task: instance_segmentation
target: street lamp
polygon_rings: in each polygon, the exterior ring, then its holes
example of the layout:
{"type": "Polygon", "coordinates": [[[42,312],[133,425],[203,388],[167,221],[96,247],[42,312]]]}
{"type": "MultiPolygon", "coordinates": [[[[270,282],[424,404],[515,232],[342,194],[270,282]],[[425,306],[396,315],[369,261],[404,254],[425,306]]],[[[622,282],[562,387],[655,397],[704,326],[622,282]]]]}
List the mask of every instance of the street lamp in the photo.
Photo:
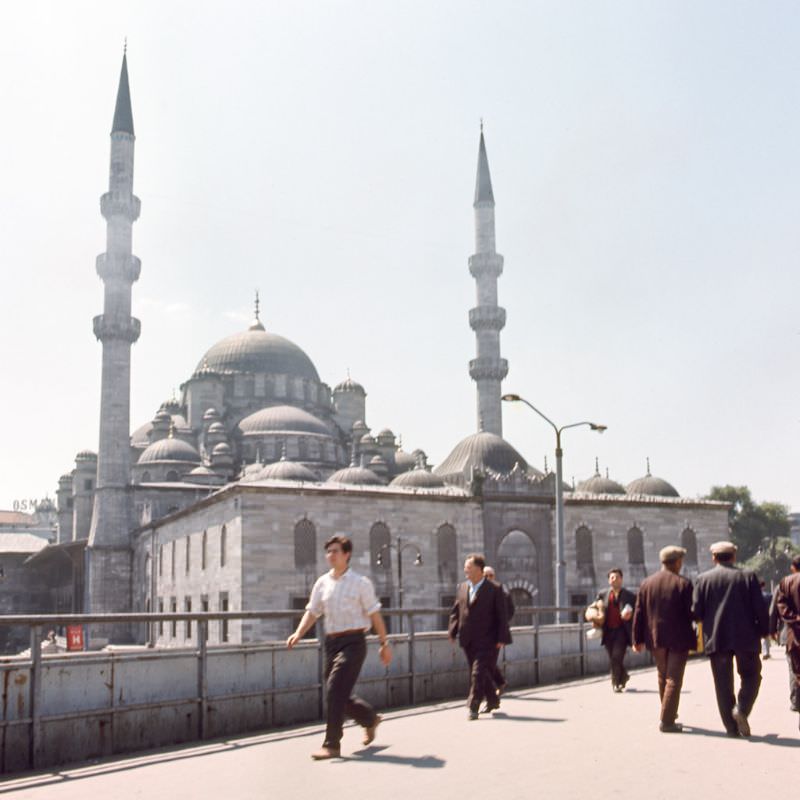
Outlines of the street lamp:
{"type": "MultiPolygon", "coordinates": [[[[384,553],[393,550],[397,553],[398,577],[398,608],[403,609],[403,585],[402,554],[405,549],[415,549],[416,555],[413,565],[420,566],[424,563],[421,552],[417,546],[409,542],[403,543],[402,538],[398,536],[395,544],[389,543],[382,545],[377,554],[376,559],[376,564],[381,567],[384,562],[384,553]]],[[[403,626],[403,619],[401,614],[400,619],[400,632],[402,632],[403,626]]]]}
{"type": "Polygon", "coordinates": [[[508,402],[520,402],[526,405],[551,425],[556,434],[556,477],[555,500],[556,528],[556,589],[557,623],[566,622],[564,609],[567,605],[566,598],[566,564],[564,556],[565,545],[564,538],[564,519],[562,473],[562,462],[561,433],[566,429],[583,426],[588,426],[592,430],[602,433],[606,430],[607,426],[587,421],[573,423],[559,427],[550,419],[527,400],[516,394],[504,394],[502,400],[508,402]]]}

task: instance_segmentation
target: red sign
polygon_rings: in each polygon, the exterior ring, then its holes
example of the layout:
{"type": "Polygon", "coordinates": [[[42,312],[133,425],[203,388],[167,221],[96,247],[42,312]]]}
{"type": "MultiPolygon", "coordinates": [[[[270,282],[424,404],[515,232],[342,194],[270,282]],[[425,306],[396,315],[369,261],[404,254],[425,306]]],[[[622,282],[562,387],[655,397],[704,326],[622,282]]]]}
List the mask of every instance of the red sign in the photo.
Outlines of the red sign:
{"type": "Polygon", "coordinates": [[[83,626],[79,625],[71,625],[66,627],[67,649],[69,651],[80,651],[84,650],[84,639],[83,626]]]}

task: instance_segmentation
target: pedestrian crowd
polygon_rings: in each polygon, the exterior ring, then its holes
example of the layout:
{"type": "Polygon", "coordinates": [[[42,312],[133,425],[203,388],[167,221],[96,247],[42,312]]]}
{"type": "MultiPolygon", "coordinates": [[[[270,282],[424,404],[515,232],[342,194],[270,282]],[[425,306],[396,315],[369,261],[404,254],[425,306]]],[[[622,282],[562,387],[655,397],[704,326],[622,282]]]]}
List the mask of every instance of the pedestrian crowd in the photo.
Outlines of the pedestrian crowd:
{"type": "MultiPolygon", "coordinates": [[[[749,717],[761,687],[761,640],[769,636],[785,645],[789,676],[791,710],[800,713],[800,555],[792,559],[791,574],[782,579],[772,595],[766,597],[754,572],[735,566],[737,547],[725,540],[710,546],[714,567],[698,576],[694,584],[681,573],[685,549],[673,545],[660,550],[661,569],[644,580],[637,594],[623,586],[623,571],[617,567],[608,572],[608,586],[586,610],[586,619],[593,623],[608,654],[612,690],[622,694],[630,677],[624,664],[628,648],[651,651],[656,668],[661,707],[659,729],[665,733],[680,733],[683,725],[677,721],[683,675],[690,652],[702,647],[710,662],[719,713],[727,734],[732,737],[750,737],[749,717]],[[737,694],[734,683],[734,662],[741,682],[737,694]]],[[[316,760],[339,757],[344,718],[350,717],[364,728],[363,744],[372,743],[382,717],[353,691],[366,655],[366,633],[373,628],[379,637],[381,662],[388,667],[393,655],[372,581],[349,568],[353,545],[347,536],[334,536],[325,543],[326,558],[331,569],[314,583],[303,617],[286,644],[291,650],[322,616],[325,625],[324,668],[328,720],[322,747],[311,755],[316,760]]],[[[464,564],[465,581],[458,586],[448,625],[449,638],[462,647],[470,669],[468,720],[474,721],[497,710],[507,682],[497,663],[501,647],[512,642],[509,624],[515,610],[511,596],[480,553],[468,554],[464,564]]]]}

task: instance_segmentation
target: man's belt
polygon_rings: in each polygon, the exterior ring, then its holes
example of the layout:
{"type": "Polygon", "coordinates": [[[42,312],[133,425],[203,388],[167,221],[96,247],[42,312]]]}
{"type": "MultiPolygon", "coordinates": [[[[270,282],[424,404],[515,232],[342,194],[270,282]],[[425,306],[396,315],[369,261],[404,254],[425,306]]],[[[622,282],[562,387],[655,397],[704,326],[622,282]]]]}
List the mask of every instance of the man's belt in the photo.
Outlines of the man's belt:
{"type": "Polygon", "coordinates": [[[326,634],[326,638],[341,638],[341,637],[357,635],[359,634],[364,635],[365,632],[364,629],[348,629],[350,630],[339,631],[331,633],[326,634]]]}

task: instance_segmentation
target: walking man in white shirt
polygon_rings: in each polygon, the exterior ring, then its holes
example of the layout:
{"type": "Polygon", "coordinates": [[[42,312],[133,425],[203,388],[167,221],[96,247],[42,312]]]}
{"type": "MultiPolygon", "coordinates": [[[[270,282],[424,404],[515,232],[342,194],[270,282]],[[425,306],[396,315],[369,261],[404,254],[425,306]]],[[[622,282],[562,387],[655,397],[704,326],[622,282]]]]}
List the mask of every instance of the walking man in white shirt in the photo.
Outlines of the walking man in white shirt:
{"type": "Polygon", "coordinates": [[[339,757],[344,717],[349,716],[365,729],[363,743],[368,746],[373,740],[381,718],[368,703],[352,693],[366,655],[366,633],[373,626],[380,640],[380,659],[387,667],[393,659],[386,630],[372,583],[369,579],[354,572],[349,567],[353,544],[347,536],[336,535],[325,543],[326,558],[331,569],[317,580],[313,588],[304,614],[296,630],[287,640],[287,648],[292,649],[321,616],[325,618],[325,671],[327,706],[327,723],[325,739],[320,750],[312,753],[312,759],[319,760],[339,757]]]}

